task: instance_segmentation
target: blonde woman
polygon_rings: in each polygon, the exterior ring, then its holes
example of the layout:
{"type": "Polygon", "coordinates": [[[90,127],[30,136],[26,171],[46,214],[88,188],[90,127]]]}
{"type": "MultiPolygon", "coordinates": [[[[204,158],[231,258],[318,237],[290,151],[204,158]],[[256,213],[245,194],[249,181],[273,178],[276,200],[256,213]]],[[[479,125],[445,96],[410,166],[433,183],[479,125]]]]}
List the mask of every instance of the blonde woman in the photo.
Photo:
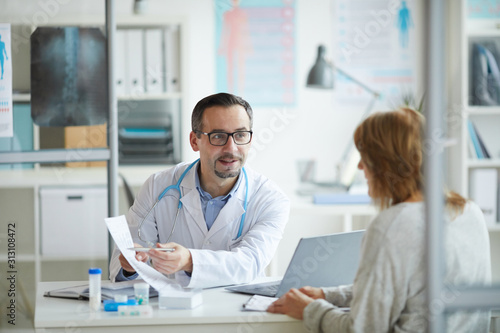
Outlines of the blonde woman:
{"type": "MultiPolygon", "coordinates": [[[[402,109],[397,111],[375,113],[362,122],[354,132],[354,142],[362,157],[358,167],[363,170],[368,183],[369,195],[382,210],[366,230],[362,245],[360,264],[353,285],[336,287],[292,289],[269,307],[268,312],[283,313],[304,321],[305,328],[313,332],[425,332],[428,321],[433,319],[433,313],[426,309],[425,220],[422,173],[423,143],[422,139],[423,117],[412,109],[402,109]],[[339,307],[350,307],[350,311],[344,311],[339,307]]],[[[446,193],[445,230],[444,244],[446,263],[445,282],[452,285],[488,284],[491,278],[489,239],[483,216],[478,206],[455,193],[446,193]]],[[[489,312],[457,312],[447,316],[447,327],[449,332],[489,332],[489,312]]],[[[436,303],[449,301],[453,296],[447,295],[436,303]]]]}

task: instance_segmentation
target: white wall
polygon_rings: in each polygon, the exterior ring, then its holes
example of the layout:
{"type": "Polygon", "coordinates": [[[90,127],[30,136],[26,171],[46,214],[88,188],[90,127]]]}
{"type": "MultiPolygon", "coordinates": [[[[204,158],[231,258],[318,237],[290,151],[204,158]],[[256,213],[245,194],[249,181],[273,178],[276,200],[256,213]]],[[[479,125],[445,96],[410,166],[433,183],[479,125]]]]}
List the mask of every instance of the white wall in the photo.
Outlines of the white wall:
{"type": "MultiPolygon", "coordinates": [[[[333,55],[331,11],[331,0],[296,0],[296,26],[297,106],[292,108],[254,108],[255,117],[253,151],[249,159],[249,164],[275,181],[289,192],[293,192],[298,179],[296,164],[297,159],[317,159],[317,179],[322,180],[333,180],[335,167],[343,152],[363,110],[346,110],[335,104],[335,92],[305,89],[306,76],[316,57],[316,49],[319,44],[326,44],[329,56],[333,55]]],[[[183,17],[187,25],[187,53],[184,59],[186,65],[187,77],[185,84],[187,100],[184,110],[183,121],[183,135],[186,139],[183,149],[183,159],[192,161],[196,156],[189,147],[187,140],[190,127],[190,112],[198,100],[215,92],[215,17],[214,2],[210,0],[148,0],[150,15],[170,17],[183,17]]],[[[45,24],[47,20],[54,21],[69,17],[76,23],[82,18],[91,15],[104,16],[104,0],[42,0],[36,1],[0,0],[0,22],[45,24]]],[[[116,0],[117,15],[132,15],[133,0],[116,0]]]]}
{"type": "MultiPolygon", "coordinates": [[[[334,91],[315,91],[304,88],[307,74],[315,59],[317,46],[322,43],[332,50],[331,0],[317,0],[313,1],[299,0],[296,3],[297,106],[293,108],[254,108],[255,117],[254,124],[255,135],[253,143],[253,151],[249,158],[249,164],[275,181],[288,191],[293,191],[297,181],[296,160],[314,158],[318,161],[317,178],[334,179],[332,173],[355,126],[358,119],[338,110],[338,106],[334,104],[334,91]]],[[[156,0],[149,4],[157,11],[166,10],[170,5],[177,7],[174,13],[188,17],[189,27],[189,104],[191,109],[198,100],[207,95],[215,92],[215,67],[214,30],[215,22],[213,1],[168,1],[156,0]]],[[[183,152],[186,160],[196,157],[190,151],[190,147],[186,145],[183,152]]],[[[189,131],[189,116],[185,118],[185,131],[189,131]]]]}
{"type": "MultiPolygon", "coordinates": [[[[318,178],[333,179],[332,172],[354,128],[357,119],[349,121],[349,116],[336,111],[333,91],[315,91],[304,88],[306,76],[316,57],[316,47],[321,43],[330,46],[332,40],[331,19],[331,0],[317,0],[313,1],[300,0],[296,1],[297,102],[297,106],[293,108],[254,108],[254,132],[253,150],[247,163],[278,183],[289,192],[294,191],[294,184],[297,180],[296,160],[314,158],[318,161],[318,178]]],[[[186,17],[189,26],[188,65],[188,110],[192,110],[197,101],[205,96],[215,92],[215,10],[213,1],[190,0],[186,1],[170,0],[150,0],[150,11],[156,13],[162,12],[186,17]]],[[[183,150],[183,158],[188,161],[197,157],[186,143],[183,150]]],[[[190,128],[190,114],[185,114],[183,119],[186,138],[190,128]]]]}

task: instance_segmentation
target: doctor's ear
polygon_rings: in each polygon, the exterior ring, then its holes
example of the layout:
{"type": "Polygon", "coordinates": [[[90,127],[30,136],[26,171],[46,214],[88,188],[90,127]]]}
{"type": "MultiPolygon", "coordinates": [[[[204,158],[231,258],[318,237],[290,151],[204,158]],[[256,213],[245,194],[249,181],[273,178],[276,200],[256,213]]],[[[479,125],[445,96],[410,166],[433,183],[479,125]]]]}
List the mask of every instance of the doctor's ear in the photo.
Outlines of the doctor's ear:
{"type": "Polygon", "coordinates": [[[196,135],[192,130],[190,133],[190,144],[193,150],[194,151],[196,152],[200,150],[198,146],[198,139],[196,135]]]}

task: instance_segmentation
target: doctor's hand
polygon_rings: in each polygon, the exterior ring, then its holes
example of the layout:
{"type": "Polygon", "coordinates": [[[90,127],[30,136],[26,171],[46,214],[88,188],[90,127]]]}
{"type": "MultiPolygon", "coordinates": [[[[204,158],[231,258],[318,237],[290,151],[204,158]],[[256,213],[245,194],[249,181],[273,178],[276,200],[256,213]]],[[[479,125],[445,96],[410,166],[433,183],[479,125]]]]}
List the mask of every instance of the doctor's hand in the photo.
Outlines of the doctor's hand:
{"type": "Polygon", "coordinates": [[[190,251],[186,248],[176,243],[171,243],[161,244],[157,243],[156,247],[169,248],[173,248],[176,250],[172,252],[164,252],[155,250],[154,248],[148,251],[148,253],[152,261],[154,268],[158,271],[164,274],[171,274],[183,270],[187,272],[191,273],[193,269],[192,257],[190,251]]]}
{"type": "MultiPolygon", "coordinates": [[[[120,253],[119,257],[119,261],[121,266],[123,270],[129,273],[135,273],[135,270],[121,253],[120,253]]],[[[140,252],[136,252],[136,258],[138,261],[145,262],[148,260],[148,256],[146,253],[140,252]]],[[[134,243],[134,247],[141,247],[141,245],[136,243],[134,243]]]]}
{"type": "Polygon", "coordinates": [[[304,293],[297,289],[293,288],[270,305],[267,310],[268,312],[273,313],[285,314],[296,319],[303,319],[303,311],[307,305],[315,300],[304,293]]]}

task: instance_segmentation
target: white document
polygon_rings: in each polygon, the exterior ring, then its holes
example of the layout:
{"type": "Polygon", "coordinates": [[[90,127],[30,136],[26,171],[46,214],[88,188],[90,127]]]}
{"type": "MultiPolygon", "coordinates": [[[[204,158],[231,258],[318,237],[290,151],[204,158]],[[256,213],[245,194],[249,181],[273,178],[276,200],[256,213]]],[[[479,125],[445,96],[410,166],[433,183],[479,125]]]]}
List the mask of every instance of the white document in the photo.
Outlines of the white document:
{"type": "Polygon", "coordinates": [[[145,29],[145,57],[146,61],[145,65],[146,85],[146,94],[159,94],[163,92],[164,82],[163,83],[164,75],[163,57],[162,46],[163,42],[162,37],[162,29],[145,29]]]}
{"type": "Polygon", "coordinates": [[[144,281],[158,291],[170,289],[177,283],[176,281],[168,278],[147,264],[136,260],[135,255],[135,251],[128,249],[134,246],[130,231],[125,216],[123,215],[117,217],[107,218],[105,220],[107,226],[110,233],[113,238],[115,243],[123,255],[144,281]]]}
{"type": "Polygon", "coordinates": [[[497,169],[473,169],[470,173],[470,194],[471,198],[481,209],[485,218],[486,224],[492,226],[497,223],[498,185],[498,173],[497,169]]]}
{"type": "Polygon", "coordinates": [[[243,304],[243,311],[260,311],[265,312],[270,305],[279,298],[265,296],[257,295],[253,295],[247,302],[243,304]]]}
{"type": "Polygon", "coordinates": [[[1,72],[0,85],[0,137],[13,137],[13,117],[12,94],[12,64],[11,41],[11,29],[10,24],[0,24],[0,68],[1,72]]]}

